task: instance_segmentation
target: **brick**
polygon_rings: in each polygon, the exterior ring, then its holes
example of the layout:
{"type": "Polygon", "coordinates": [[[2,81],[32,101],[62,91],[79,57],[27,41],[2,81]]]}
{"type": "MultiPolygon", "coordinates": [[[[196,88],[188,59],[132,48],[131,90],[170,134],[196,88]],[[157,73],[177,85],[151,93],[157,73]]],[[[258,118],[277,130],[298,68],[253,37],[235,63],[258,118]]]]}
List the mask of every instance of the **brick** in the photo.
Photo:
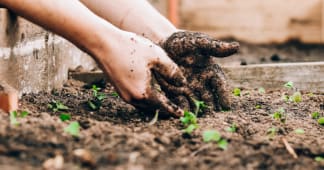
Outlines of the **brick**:
{"type": "Polygon", "coordinates": [[[18,109],[18,92],[14,89],[8,85],[4,83],[0,82],[0,109],[8,113],[10,112],[18,109]]]}

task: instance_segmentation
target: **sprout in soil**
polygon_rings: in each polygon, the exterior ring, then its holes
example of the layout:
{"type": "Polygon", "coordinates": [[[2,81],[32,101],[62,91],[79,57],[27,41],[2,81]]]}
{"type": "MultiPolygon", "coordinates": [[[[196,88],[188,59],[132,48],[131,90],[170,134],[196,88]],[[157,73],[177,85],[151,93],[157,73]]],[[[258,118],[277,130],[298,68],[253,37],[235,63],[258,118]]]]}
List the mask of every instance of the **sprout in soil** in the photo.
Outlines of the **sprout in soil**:
{"type": "Polygon", "coordinates": [[[195,108],[195,113],[194,111],[195,115],[198,115],[198,113],[203,112],[201,111],[207,107],[207,105],[205,105],[204,101],[200,101],[192,98],[193,102],[194,100],[195,108]]]}
{"type": "Polygon", "coordinates": [[[60,116],[59,116],[61,121],[64,121],[71,120],[71,115],[68,113],[61,113],[60,116]]]}
{"type": "Polygon", "coordinates": [[[323,125],[324,125],[324,117],[321,117],[317,120],[318,124],[323,125]]]}
{"type": "Polygon", "coordinates": [[[222,138],[220,133],[218,131],[214,130],[208,130],[204,131],[202,135],[203,137],[203,141],[206,142],[216,142],[218,145],[218,147],[224,150],[228,149],[227,148],[228,143],[227,140],[222,138]]]}
{"type": "Polygon", "coordinates": [[[226,128],[226,131],[231,132],[233,133],[237,131],[237,125],[234,123],[232,123],[231,126],[226,128]]]}
{"type": "Polygon", "coordinates": [[[26,111],[16,112],[18,111],[13,111],[11,112],[10,113],[10,124],[16,126],[17,126],[21,123],[16,119],[19,118],[25,118],[29,113],[26,111]]]}
{"type": "Polygon", "coordinates": [[[93,110],[97,110],[101,107],[102,103],[102,102],[106,97],[107,96],[103,93],[102,93],[98,91],[102,89],[100,88],[95,85],[93,85],[92,88],[93,96],[93,100],[92,98],[89,102],[88,100],[88,106],[93,110]]]}
{"type": "Polygon", "coordinates": [[[261,105],[257,105],[256,104],[255,109],[261,109],[262,108],[261,105]]]}
{"type": "Polygon", "coordinates": [[[281,108],[273,114],[272,113],[272,117],[276,120],[279,120],[280,122],[285,123],[286,119],[285,110],[282,108],[281,108]]]}
{"type": "Polygon", "coordinates": [[[294,83],[291,81],[290,81],[286,83],[285,82],[284,87],[285,87],[289,89],[295,88],[294,87],[294,83]]]}
{"type": "Polygon", "coordinates": [[[272,127],[267,130],[267,134],[268,134],[270,138],[272,138],[277,134],[278,130],[276,127],[272,127]]]}
{"type": "Polygon", "coordinates": [[[75,121],[76,122],[72,122],[63,130],[73,136],[78,137],[80,132],[80,127],[79,123],[75,121]]]}
{"type": "Polygon", "coordinates": [[[296,92],[291,96],[290,96],[289,100],[290,98],[290,102],[291,101],[298,103],[302,101],[302,96],[300,92],[296,92]]]}
{"type": "Polygon", "coordinates": [[[324,157],[318,156],[317,155],[314,159],[316,160],[314,161],[320,162],[324,161],[324,157]]]}
{"type": "Polygon", "coordinates": [[[194,130],[198,128],[197,119],[196,115],[193,113],[189,111],[184,111],[184,116],[180,118],[181,123],[185,126],[184,132],[188,134],[191,134],[194,130]]]}
{"type": "Polygon", "coordinates": [[[54,112],[61,111],[65,111],[69,109],[69,108],[62,103],[62,102],[54,100],[51,100],[53,101],[48,104],[48,108],[52,110],[54,112]]]}
{"type": "Polygon", "coordinates": [[[261,94],[265,93],[265,89],[262,87],[261,86],[258,90],[259,93],[261,94]]]}
{"type": "Polygon", "coordinates": [[[319,112],[313,112],[311,115],[312,119],[318,119],[320,116],[319,112]]]}
{"type": "Polygon", "coordinates": [[[112,92],[110,95],[114,97],[119,97],[119,94],[116,92],[112,92]]]}
{"type": "Polygon", "coordinates": [[[241,90],[238,88],[234,88],[233,92],[234,96],[241,96],[241,90]]]}
{"type": "Polygon", "coordinates": [[[297,134],[304,134],[306,132],[301,128],[297,128],[297,130],[296,128],[294,132],[297,134]]]}

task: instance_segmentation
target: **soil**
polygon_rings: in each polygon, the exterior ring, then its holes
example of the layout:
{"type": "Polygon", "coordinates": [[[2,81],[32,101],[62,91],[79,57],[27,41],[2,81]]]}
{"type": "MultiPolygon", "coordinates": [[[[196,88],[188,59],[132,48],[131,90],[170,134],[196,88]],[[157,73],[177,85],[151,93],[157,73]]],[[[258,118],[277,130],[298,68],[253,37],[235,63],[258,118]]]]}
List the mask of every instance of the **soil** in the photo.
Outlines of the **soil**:
{"type": "MultiPolygon", "coordinates": [[[[28,117],[18,119],[20,126],[10,125],[9,114],[0,113],[0,169],[42,169],[44,162],[59,155],[64,158],[63,169],[122,169],[142,170],[147,169],[161,170],[166,169],[314,169],[324,169],[324,163],[313,160],[317,156],[324,156],[324,126],[320,125],[309,115],[316,110],[324,117],[324,93],[309,94],[302,91],[302,103],[287,103],[282,100],[282,95],[288,91],[284,89],[274,90],[266,89],[266,93],[259,93],[257,89],[242,89],[240,97],[233,96],[233,107],[231,111],[203,114],[198,120],[200,128],[191,135],[185,135],[181,132],[183,128],[178,118],[160,119],[153,125],[148,125],[152,117],[140,112],[111,94],[115,91],[109,84],[105,85],[102,91],[108,96],[99,110],[93,112],[86,103],[92,98],[92,92],[88,85],[70,79],[61,90],[56,90],[49,93],[30,94],[22,96],[20,109],[29,111],[28,117]],[[69,107],[68,113],[72,114],[72,121],[78,121],[81,126],[80,136],[75,138],[63,131],[70,122],[62,122],[59,118],[60,112],[53,112],[46,105],[53,100],[60,101],[69,107]],[[202,142],[201,132],[208,129],[217,129],[229,143],[226,150],[219,149],[216,144],[202,142]],[[271,115],[281,107],[285,109],[287,119],[285,124],[273,119],[271,115]],[[282,142],[283,138],[287,140],[298,156],[295,160],[282,142]],[[84,149],[86,159],[78,158],[74,153],[76,149],[84,149]],[[232,133],[224,130],[234,122],[238,127],[237,132],[232,133]],[[277,134],[273,136],[269,135],[268,130],[274,126],[278,129],[277,134]],[[294,129],[301,128],[306,132],[303,134],[296,134],[294,129]],[[261,108],[257,109],[258,104],[261,108]]],[[[53,168],[61,161],[56,161],[52,167],[53,168]]]]}

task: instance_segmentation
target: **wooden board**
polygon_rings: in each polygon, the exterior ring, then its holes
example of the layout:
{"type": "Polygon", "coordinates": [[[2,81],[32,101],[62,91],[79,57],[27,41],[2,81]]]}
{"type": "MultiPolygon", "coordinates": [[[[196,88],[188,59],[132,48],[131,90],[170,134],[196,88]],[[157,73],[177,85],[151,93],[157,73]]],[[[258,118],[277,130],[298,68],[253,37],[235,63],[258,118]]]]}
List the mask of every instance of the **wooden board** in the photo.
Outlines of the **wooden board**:
{"type": "Polygon", "coordinates": [[[307,43],[323,43],[323,26],[322,22],[323,0],[309,0],[305,1],[287,0],[284,1],[280,0],[262,1],[258,0],[198,0],[181,0],[181,6],[180,15],[182,23],[182,27],[186,29],[201,31],[210,33],[218,37],[233,37],[239,40],[255,43],[269,43],[273,42],[280,43],[292,39],[297,39],[307,43]]]}

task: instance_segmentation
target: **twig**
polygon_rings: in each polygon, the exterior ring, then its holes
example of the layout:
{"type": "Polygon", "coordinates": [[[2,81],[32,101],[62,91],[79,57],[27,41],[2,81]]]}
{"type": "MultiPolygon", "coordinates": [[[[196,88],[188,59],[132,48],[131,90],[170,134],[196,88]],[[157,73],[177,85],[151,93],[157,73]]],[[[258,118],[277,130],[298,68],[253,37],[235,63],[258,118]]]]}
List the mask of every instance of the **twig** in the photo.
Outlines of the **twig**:
{"type": "Polygon", "coordinates": [[[289,143],[287,141],[285,138],[282,138],[282,140],[288,152],[292,155],[294,159],[297,159],[298,157],[296,153],[289,143]]]}
{"type": "Polygon", "coordinates": [[[156,110],[154,118],[150,121],[148,125],[150,126],[154,125],[157,121],[158,120],[159,110],[156,110]]]}

